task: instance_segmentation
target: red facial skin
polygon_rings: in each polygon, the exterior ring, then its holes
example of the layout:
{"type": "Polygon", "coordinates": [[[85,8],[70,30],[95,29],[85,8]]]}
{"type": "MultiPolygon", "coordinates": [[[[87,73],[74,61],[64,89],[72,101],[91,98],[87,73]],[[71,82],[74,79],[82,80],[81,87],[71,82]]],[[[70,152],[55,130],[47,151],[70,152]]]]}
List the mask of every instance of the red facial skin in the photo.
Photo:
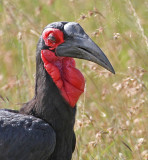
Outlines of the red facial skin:
{"type": "Polygon", "coordinates": [[[58,88],[60,90],[61,94],[64,98],[70,105],[72,107],[74,107],[76,104],[80,96],[84,91],[85,82],[84,78],[82,74],[79,70],[75,68],[75,61],[73,58],[67,57],[60,57],[56,56],[54,52],[52,50],[56,48],[59,45],[64,42],[63,32],[57,29],[53,29],[49,28],[47,29],[45,29],[42,35],[46,45],[50,47],[49,48],[50,50],[41,50],[41,57],[44,63],[44,66],[46,70],[51,77],[58,88]]]}

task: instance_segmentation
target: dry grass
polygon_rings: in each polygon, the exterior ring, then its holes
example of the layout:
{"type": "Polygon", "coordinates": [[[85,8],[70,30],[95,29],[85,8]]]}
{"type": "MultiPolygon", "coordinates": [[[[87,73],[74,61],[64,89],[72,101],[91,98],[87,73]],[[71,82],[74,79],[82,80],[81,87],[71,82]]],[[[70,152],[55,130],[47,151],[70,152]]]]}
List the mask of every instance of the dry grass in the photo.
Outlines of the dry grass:
{"type": "Polygon", "coordinates": [[[78,66],[83,73],[86,79],[86,85],[85,92],[79,101],[75,129],[77,136],[77,144],[75,152],[73,156],[73,160],[148,160],[148,122],[147,118],[148,94],[148,50],[147,46],[148,24],[147,18],[148,14],[148,2],[145,0],[139,0],[132,1],[128,0],[120,1],[107,0],[103,1],[93,0],[65,0],[61,1],[55,0],[43,0],[39,1],[33,0],[31,1],[27,0],[23,1],[19,0],[0,0],[0,63],[0,108],[20,108],[20,104],[29,100],[34,94],[35,53],[36,45],[39,36],[44,26],[53,21],[76,21],[80,23],[86,31],[103,50],[111,61],[116,71],[116,76],[112,74],[93,63],[80,60],[77,61],[78,66]]]}

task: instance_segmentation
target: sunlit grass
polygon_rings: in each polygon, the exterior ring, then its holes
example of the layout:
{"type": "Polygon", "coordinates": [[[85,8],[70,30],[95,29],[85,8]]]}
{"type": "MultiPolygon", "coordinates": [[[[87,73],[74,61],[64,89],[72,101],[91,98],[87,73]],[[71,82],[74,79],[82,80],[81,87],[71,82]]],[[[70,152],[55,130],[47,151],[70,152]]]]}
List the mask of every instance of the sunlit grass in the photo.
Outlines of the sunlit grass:
{"type": "Polygon", "coordinates": [[[83,73],[86,79],[86,83],[85,92],[79,101],[78,106],[75,130],[77,137],[77,144],[76,149],[73,155],[73,160],[148,160],[148,147],[147,143],[148,135],[147,119],[148,108],[148,48],[147,44],[148,28],[147,12],[148,8],[148,3],[146,0],[134,1],[127,0],[119,1],[107,0],[103,1],[93,0],[65,0],[61,1],[57,0],[43,0],[39,1],[33,0],[31,1],[27,0],[23,1],[19,0],[1,0],[0,3],[0,108],[12,108],[17,109],[21,107],[21,104],[29,100],[34,94],[35,55],[36,45],[40,34],[43,28],[49,23],[55,21],[74,21],[79,22],[92,39],[101,47],[115,68],[116,74],[115,76],[100,67],[90,62],[77,60],[78,67],[83,73]]]}

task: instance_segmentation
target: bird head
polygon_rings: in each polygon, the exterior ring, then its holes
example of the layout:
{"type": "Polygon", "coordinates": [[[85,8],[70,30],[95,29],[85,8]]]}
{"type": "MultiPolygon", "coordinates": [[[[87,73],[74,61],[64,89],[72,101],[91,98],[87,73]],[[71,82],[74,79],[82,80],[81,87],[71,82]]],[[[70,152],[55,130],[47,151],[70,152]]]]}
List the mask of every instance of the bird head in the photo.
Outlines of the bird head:
{"type": "Polygon", "coordinates": [[[77,23],[73,22],[55,22],[46,26],[43,31],[42,34],[41,39],[42,37],[42,43],[41,56],[44,63],[44,66],[46,70],[53,80],[56,85],[60,91],[65,100],[70,104],[70,106],[74,107],[79,97],[84,90],[85,81],[83,76],[80,71],[75,68],[75,62],[73,58],[85,59],[86,60],[91,61],[105,68],[111,72],[115,74],[115,72],[111,64],[108,59],[103,52],[93,41],[85,32],[81,26],[77,23]]]}
{"type": "Polygon", "coordinates": [[[114,74],[115,74],[115,72],[111,64],[108,59],[103,52],[92,40],[85,32],[81,26],[77,23],[73,22],[55,22],[46,26],[44,30],[42,35],[45,43],[45,46],[48,46],[50,50],[55,50],[55,52],[56,56],[63,57],[70,57],[88,60],[94,62],[99,65],[103,67],[108,70],[114,74]]]}

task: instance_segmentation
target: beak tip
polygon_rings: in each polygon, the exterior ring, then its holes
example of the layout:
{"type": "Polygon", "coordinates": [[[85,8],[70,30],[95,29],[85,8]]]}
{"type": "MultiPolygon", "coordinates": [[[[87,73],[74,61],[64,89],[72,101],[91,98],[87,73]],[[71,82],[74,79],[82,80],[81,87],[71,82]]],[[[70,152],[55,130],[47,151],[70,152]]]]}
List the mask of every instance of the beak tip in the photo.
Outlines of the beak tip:
{"type": "Polygon", "coordinates": [[[113,67],[107,58],[105,59],[106,61],[105,65],[102,65],[102,67],[103,67],[112,73],[115,74],[115,71],[113,67]]]}
{"type": "Polygon", "coordinates": [[[113,74],[117,74],[114,72],[116,71],[112,72],[113,74]]]}
{"type": "Polygon", "coordinates": [[[114,74],[116,74],[114,68],[111,72],[114,74]]]}
{"type": "Polygon", "coordinates": [[[114,74],[116,74],[114,68],[112,67],[109,71],[114,74]]]}
{"type": "Polygon", "coordinates": [[[105,68],[112,73],[115,74],[115,70],[114,69],[110,63],[109,61],[109,65],[108,63],[107,67],[103,67],[105,68]]]}

